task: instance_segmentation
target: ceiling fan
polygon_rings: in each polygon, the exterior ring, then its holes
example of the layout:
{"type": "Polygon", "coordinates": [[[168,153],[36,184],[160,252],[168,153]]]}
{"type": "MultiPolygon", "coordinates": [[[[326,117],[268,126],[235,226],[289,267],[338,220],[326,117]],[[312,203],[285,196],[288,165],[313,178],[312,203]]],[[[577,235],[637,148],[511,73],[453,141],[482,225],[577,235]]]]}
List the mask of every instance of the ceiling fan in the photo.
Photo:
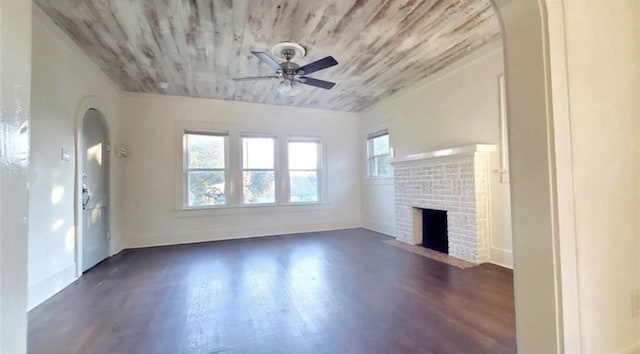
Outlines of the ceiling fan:
{"type": "Polygon", "coordinates": [[[265,52],[252,51],[253,55],[276,71],[275,75],[253,77],[233,78],[234,81],[264,80],[268,79],[279,80],[278,92],[284,95],[293,96],[298,93],[299,88],[297,84],[303,84],[325,89],[330,89],[335,86],[334,82],[317,79],[305,76],[339,64],[331,55],[303,66],[302,67],[292,61],[295,58],[301,58],[305,56],[306,52],[302,46],[296,43],[284,42],[275,45],[272,49],[272,54],[284,61],[278,62],[274,57],[265,52]]]}

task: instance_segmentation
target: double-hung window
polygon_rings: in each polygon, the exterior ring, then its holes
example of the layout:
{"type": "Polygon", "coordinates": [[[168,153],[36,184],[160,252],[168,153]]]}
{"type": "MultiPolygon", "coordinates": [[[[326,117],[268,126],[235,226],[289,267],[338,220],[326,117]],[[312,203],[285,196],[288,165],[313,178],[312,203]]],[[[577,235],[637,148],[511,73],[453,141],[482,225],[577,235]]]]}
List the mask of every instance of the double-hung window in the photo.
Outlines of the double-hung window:
{"type": "Polygon", "coordinates": [[[226,155],[225,151],[227,135],[226,133],[211,133],[190,131],[186,131],[184,135],[186,151],[184,175],[187,207],[202,207],[220,205],[226,204],[226,155]]]}
{"type": "Polygon", "coordinates": [[[390,177],[392,172],[389,160],[391,155],[390,152],[389,135],[388,131],[384,130],[369,135],[367,139],[368,173],[369,177],[390,177]]]}
{"type": "Polygon", "coordinates": [[[241,138],[242,146],[242,168],[243,190],[243,203],[250,204],[254,204],[275,203],[275,166],[275,138],[264,136],[244,136],[241,138]]]}
{"type": "Polygon", "coordinates": [[[312,139],[295,139],[291,138],[288,143],[289,189],[290,202],[316,202],[320,201],[320,186],[321,174],[320,141],[312,139]]]}

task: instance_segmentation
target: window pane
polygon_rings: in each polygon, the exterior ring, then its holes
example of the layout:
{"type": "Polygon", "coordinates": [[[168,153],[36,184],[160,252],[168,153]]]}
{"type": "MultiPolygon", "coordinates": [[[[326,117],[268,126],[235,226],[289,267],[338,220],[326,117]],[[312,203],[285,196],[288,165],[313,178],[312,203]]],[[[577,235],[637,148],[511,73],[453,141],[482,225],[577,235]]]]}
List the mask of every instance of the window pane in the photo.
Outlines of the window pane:
{"type": "Polygon", "coordinates": [[[187,138],[188,158],[189,156],[188,168],[219,168],[223,169],[225,167],[224,154],[224,136],[215,136],[192,134],[186,134],[187,138]]]}
{"type": "Polygon", "coordinates": [[[370,175],[375,177],[382,176],[391,176],[391,170],[390,165],[388,162],[389,156],[378,156],[380,157],[375,157],[371,159],[370,171],[370,175]]]}
{"type": "Polygon", "coordinates": [[[188,206],[205,206],[225,204],[225,175],[224,171],[190,171],[188,174],[188,206]]]}
{"type": "Polygon", "coordinates": [[[289,160],[289,169],[296,169],[301,170],[308,169],[315,170],[318,166],[318,142],[289,142],[288,146],[289,160]]]}
{"type": "Polygon", "coordinates": [[[317,172],[313,171],[312,172],[302,171],[290,171],[290,202],[315,202],[319,200],[318,195],[318,189],[317,172]]]}
{"type": "Polygon", "coordinates": [[[373,155],[375,155],[388,154],[389,152],[389,134],[385,135],[374,138],[372,143],[373,147],[373,155]]]}
{"type": "Polygon", "coordinates": [[[267,138],[245,137],[242,138],[243,150],[243,169],[274,169],[274,138],[267,138]]]}
{"type": "Polygon", "coordinates": [[[244,203],[271,203],[275,202],[275,194],[274,171],[243,171],[243,197],[244,203]]]}

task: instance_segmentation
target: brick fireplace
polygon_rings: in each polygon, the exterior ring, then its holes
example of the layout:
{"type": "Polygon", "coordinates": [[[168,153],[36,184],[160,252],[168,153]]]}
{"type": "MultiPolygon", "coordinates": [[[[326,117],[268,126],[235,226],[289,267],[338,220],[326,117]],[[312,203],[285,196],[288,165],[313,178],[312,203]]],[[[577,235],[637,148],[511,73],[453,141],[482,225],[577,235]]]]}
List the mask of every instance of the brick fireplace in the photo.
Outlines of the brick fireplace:
{"type": "Polygon", "coordinates": [[[400,241],[415,245],[422,245],[423,223],[423,209],[430,209],[447,212],[448,252],[450,256],[474,263],[486,262],[489,258],[490,214],[490,154],[496,151],[496,145],[471,145],[461,147],[404,156],[392,159],[391,163],[394,167],[396,238],[400,241]]]}

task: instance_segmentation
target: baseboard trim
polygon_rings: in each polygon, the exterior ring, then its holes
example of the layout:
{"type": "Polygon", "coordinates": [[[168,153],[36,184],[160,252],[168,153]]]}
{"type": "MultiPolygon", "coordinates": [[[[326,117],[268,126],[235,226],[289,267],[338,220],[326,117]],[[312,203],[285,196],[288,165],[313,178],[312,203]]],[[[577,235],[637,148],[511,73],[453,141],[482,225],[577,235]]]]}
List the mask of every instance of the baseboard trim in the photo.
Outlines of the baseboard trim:
{"type": "Polygon", "coordinates": [[[268,236],[291,234],[314,232],[329,231],[362,227],[360,220],[344,220],[330,223],[325,222],[291,225],[279,225],[255,227],[238,227],[190,232],[144,234],[139,238],[128,238],[132,241],[123,248],[129,249],[182,244],[229,240],[268,236]]]}
{"type": "Polygon", "coordinates": [[[384,234],[391,237],[395,237],[395,225],[391,224],[377,222],[375,221],[365,221],[362,226],[362,227],[371,231],[372,231],[384,234]]]}
{"type": "Polygon", "coordinates": [[[506,268],[513,269],[513,255],[512,251],[496,248],[490,248],[490,257],[489,262],[506,268]]]}
{"type": "Polygon", "coordinates": [[[41,280],[36,283],[29,286],[28,291],[28,310],[31,310],[53,296],[76,280],[76,265],[75,262],[44,279],[41,280]]]}

